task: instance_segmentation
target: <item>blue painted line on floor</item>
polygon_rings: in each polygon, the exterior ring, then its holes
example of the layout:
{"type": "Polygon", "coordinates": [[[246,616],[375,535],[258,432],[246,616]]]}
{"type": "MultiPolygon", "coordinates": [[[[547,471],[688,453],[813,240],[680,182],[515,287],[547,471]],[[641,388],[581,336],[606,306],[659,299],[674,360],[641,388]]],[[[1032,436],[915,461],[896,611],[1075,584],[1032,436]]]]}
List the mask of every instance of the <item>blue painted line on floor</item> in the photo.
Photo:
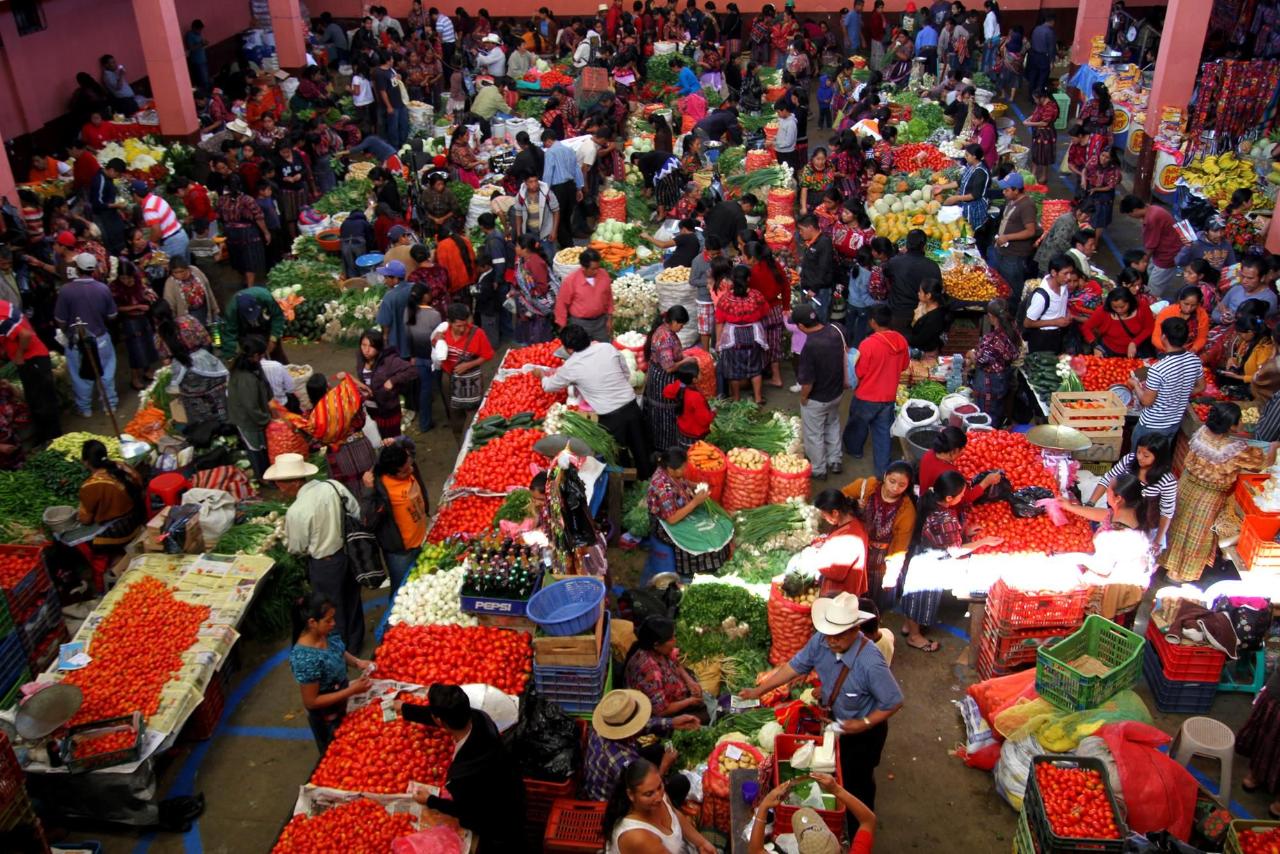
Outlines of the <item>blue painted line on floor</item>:
{"type": "Polygon", "coordinates": [[[957,638],[966,642],[970,642],[970,637],[966,630],[959,627],[944,623],[936,625],[938,628],[957,638]]]}
{"type": "Polygon", "coordinates": [[[311,741],[313,737],[309,727],[268,727],[246,726],[226,726],[219,735],[238,737],[248,737],[284,741],[311,741]]]}
{"type": "Polygon", "coordinates": [[[1019,122],[1025,122],[1027,118],[1025,114],[1020,109],[1016,103],[1010,101],[1009,107],[1018,118],[1019,122]]]}

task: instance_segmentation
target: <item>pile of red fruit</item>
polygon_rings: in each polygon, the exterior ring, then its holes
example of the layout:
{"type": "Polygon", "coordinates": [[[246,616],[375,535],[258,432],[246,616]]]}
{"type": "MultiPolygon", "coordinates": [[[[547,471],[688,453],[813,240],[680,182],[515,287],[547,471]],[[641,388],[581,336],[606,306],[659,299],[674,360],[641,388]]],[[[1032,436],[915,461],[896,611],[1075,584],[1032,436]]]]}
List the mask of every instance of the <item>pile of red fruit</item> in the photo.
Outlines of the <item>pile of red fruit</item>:
{"type": "Polygon", "coordinates": [[[543,390],[540,379],[530,372],[511,375],[505,379],[495,379],[488,389],[483,406],[476,415],[477,419],[495,415],[510,418],[522,412],[532,413],[534,417],[540,419],[545,417],[550,406],[557,402],[562,403],[568,398],[564,390],[554,393],[549,393],[543,390]]]}
{"type": "Polygon", "coordinates": [[[38,563],[41,549],[33,547],[15,549],[5,548],[0,555],[0,588],[7,590],[14,590],[27,576],[38,563]]]}
{"type": "MultiPolygon", "coordinates": [[[[1066,524],[1058,528],[1046,515],[1028,519],[1015,517],[1006,502],[992,502],[974,506],[968,513],[968,522],[982,526],[981,536],[1002,536],[1003,543],[983,550],[1007,553],[1031,552],[1041,554],[1068,553],[1090,553],[1093,549],[1093,537],[1087,522],[1077,516],[1069,516],[1066,524]]],[[[1002,431],[970,432],[967,445],[955,462],[957,468],[971,481],[978,473],[1001,469],[1015,490],[1031,486],[1043,487],[1057,492],[1057,486],[1052,476],[1042,463],[1040,451],[1021,434],[1002,431]]]]}
{"type": "Polygon", "coordinates": [[[1072,368],[1077,372],[1085,391],[1104,391],[1116,385],[1126,385],[1132,373],[1146,363],[1140,359],[1101,357],[1085,355],[1073,357],[1070,361],[1072,368]]]}
{"type": "Polygon", "coordinates": [[[414,818],[406,813],[391,814],[382,806],[374,801],[362,798],[329,809],[317,816],[296,815],[288,822],[272,850],[272,854],[316,854],[320,852],[341,852],[345,854],[384,854],[391,849],[393,840],[414,833],[417,829],[414,818]]]}
{"type": "Polygon", "coordinates": [[[509,432],[468,453],[456,471],[453,486],[460,489],[473,488],[495,493],[505,493],[514,488],[527,486],[532,477],[531,464],[537,463],[545,465],[547,459],[533,452],[533,445],[545,435],[541,429],[521,428],[509,432]]]}
{"type": "Polygon", "coordinates": [[[182,655],[196,642],[198,629],[209,617],[209,607],[192,605],[175,598],[170,588],[156,579],[144,576],[134,580],[93,634],[88,649],[92,662],[84,668],[68,674],[63,681],[81,688],[85,700],[71,723],[77,724],[126,715],[139,710],[147,719],[158,711],[163,688],[183,666],[182,655]]]}
{"type": "Polygon", "coordinates": [[[440,543],[450,536],[470,537],[489,530],[493,527],[493,518],[503,502],[504,498],[464,495],[453,499],[438,508],[436,519],[428,533],[428,542],[440,543]]]}
{"type": "Polygon", "coordinates": [[[491,627],[465,627],[454,625],[413,626],[402,624],[390,627],[375,655],[380,678],[420,685],[439,683],[458,685],[476,683],[491,685],[511,695],[521,695],[530,674],[532,657],[530,637],[527,633],[491,627]]]}
{"type": "Polygon", "coordinates": [[[548,367],[560,367],[564,360],[554,354],[562,346],[559,340],[551,341],[512,349],[507,352],[501,364],[503,369],[514,370],[529,365],[548,367]]]}
{"type": "Polygon", "coordinates": [[[77,758],[83,758],[130,749],[137,742],[137,733],[131,729],[122,729],[94,735],[79,735],[74,737],[73,744],[73,756],[77,758]]]}
{"type": "Polygon", "coordinates": [[[1261,827],[1257,829],[1246,829],[1238,831],[1237,835],[1242,854],[1277,854],[1280,850],[1280,827],[1261,827]]]}
{"type": "MultiPolygon", "coordinates": [[[[442,785],[453,756],[453,743],[447,731],[441,728],[406,722],[399,716],[389,723],[383,720],[382,701],[375,701],[347,716],[336,732],[333,740],[314,771],[310,782],[317,786],[373,794],[395,794],[407,792],[410,781],[437,786],[442,785]]],[[[425,698],[406,694],[405,703],[425,703],[425,698]]]]}
{"type": "Polygon", "coordinates": [[[1079,839],[1117,839],[1121,837],[1103,779],[1098,771],[1085,768],[1060,767],[1050,763],[1037,763],[1035,767],[1036,783],[1043,808],[1053,834],[1059,837],[1079,839]]]}

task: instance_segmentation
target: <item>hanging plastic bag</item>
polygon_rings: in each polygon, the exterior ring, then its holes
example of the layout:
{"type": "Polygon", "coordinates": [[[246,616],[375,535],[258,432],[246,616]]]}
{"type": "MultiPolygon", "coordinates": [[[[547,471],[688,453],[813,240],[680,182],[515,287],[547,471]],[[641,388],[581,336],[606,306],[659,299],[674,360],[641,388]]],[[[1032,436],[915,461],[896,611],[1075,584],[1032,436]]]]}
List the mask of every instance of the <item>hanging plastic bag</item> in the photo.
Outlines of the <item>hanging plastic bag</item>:
{"type": "Polygon", "coordinates": [[[462,842],[457,832],[448,826],[439,825],[393,840],[391,848],[392,854],[463,854],[462,842]]]}
{"type": "Polygon", "coordinates": [[[530,688],[521,696],[519,719],[514,729],[513,752],[520,765],[522,775],[538,779],[559,781],[569,779],[581,760],[581,740],[578,725],[557,705],[530,688]]]}
{"type": "Polygon", "coordinates": [[[182,496],[182,503],[200,505],[198,519],[204,543],[211,547],[234,525],[236,511],[236,498],[228,492],[220,489],[193,488],[186,491],[182,496]]]}

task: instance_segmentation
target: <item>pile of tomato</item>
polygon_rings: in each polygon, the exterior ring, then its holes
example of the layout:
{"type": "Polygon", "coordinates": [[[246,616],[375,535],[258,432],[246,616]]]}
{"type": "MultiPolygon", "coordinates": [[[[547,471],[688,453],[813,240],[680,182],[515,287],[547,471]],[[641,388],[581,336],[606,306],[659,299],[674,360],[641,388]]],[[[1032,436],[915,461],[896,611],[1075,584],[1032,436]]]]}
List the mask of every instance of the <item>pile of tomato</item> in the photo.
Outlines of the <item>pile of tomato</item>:
{"type": "Polygon", "coordinates": [[[956,166],[956,161],[949,157],[936,147],[927,143],[908,143],[895,147],[894,152],[894,162],[901,171],[913,172],[923,169],[934,171],[940,171],[956,166]]]}
{"type": "Polygon", "coordinates": [[[1261,827],[1257,829],[1246,829],[1238,831],[1237,834],[1242,854],[1275,854],[1280,851],[1280,827],[1261,827]]]}
{"type": "Polygon", "coordinates": [[[1080,378],[1083,387],[1088,391],[1104,391],[1116,385],[1123,385],[1127,383],[1131,374],[1146,363],[1140,359],[1104,357],[1084,355],[1071,358],[1070,364],[1080,378]]]}
{"type": "Polygon", "coordinates": [[[472,488],[497,493],[505,493],[514,488],[527,488],[532,475],[531,464],[545,465],[547,459],[533,451],[533,445],[545,435],[541,429],[522,428],[511,431],[479,448],[468,453],[456,471],[453,486],[459,489],[472,488]]]}
{"type": "Polygon", "coordinates": [[[391,849],[395,839],[412,834],[418,829],[413,817],[406,813],[391,814],[381,805],[371,800],[362,798],[332,808],[312,818],[299,813],[288,822],[272,850],[272,854],[316,854],[320,852],[342,852],[346,854],[384,854],[391,849]]]}
{"type": "MultiPolygon", "coordinates": [[[[382,701],[377,700],[348,715],[336,731],[335,736],[313,773],[310,783],[317,786],[371,794],[394,794],[407,792],[409,782],[441,786],[453,757],[453,743],[447,731],[439,727],[407,722],[400,716],[390,723],[383,720],[382,701]]],[[[425,697],[404,695],[405,704],[425,703],[425,697]]]]}
{"type": "Polygon", "coordinates": [[[78,758],[82,758],[131,749],[137,741],[137,732],[131,729],[123,729],[94,735],[74,736],[73,755],[78,758]]]}
{"type": "Polygon", "coordinates": [[[196,641],[199,628],[209,617],[210,609],[206,606],[197,606],[176,599],[168,586],[151,577],[141,577],[132,583],[94,632],[87,651],[93,661],[84,668],[69,673],[63,681],[81,688],[84,695],[83,703],[71,723],[76,724],[131,714],[139,710],[147,719],[158,711],[163,688],[183,666],[183,655],[196,641]]]}
{"type": "MultiPolygon", "coordinates": [[[[968,522],[982,526],[982,536],[1001,536],[1002,544],[983,550],[1007,553],[1030,552],[1040,554],[1069,553],[1090,553],[1093,549],[1093,536],[1087,522],[1080,517],[1069,516],[1066,524],[1060,527],[1054,525],[1047,515],[1027,519],[1015,517],[1007,503],[1002,501],[976,505],[968,512],[968,522]]],[[[1057,485],[1052,475],[1043,465],[1040,450],[1029,442],[1023,434],[1001,431],[968,433],[968,444],[954,463],[970,482],[978,473],[1001,469],[1015,490],[1031,486],[1043,487],[1057,492],[1057,485]]]]}
{"type": "Polygon", "coordinates": [[[1117,839],[1121,837],[1107,792],[1106,785],[1099,772],[1093,769],[1062,767],[1049,763],[1037,763],[1035,767],[1036,783],[1045,814],[1053,834],[1059,837],[1079,839],[1117,839]]]}
{"type": "Polygon", "coordinates": [[[549,393],[543,390],[540,378],[531,373],[518,373],[501,380],[495,379],[490,386],[483,405],[475,417],[479,419],[494,415],[510,418],[522,412],[528,412],[538,419],[544,418],[552,404],[565,402],[568,394],[564,390],[554,393],[549,393]]]}
{"type": "Polygon", "coordinates": [[[493,526],[493,518],[505,499],[498,497],[490,497],[465,495],[453,499],[441,506],[427,537],[429,543],[440,543],[450,536],[457,536],[465,538],[490,530],[493,526]]]}
{"type": "Polygon", "coordinates": [[[420,685],[439,683],[460,685],[474,683],[489,684],[511,695],[521,695],[531,671],[532,654],[530,637],[527,633],[491,627],[465,627],[454,625],[413,626],[401,624],[388,629],[375,657],[380,678],[420,685]]]}
{"type": "Polygon", "coordinates": [[[553,340],[548,342],[540,343],[509,350],[501,363],[502,368],[512,370],[519,369],[527,365],[531,365],[547,367],[560,367],[564,361],[554,353],[562,346],[559,340],[553,340]]]}
{"type": "Polygon", "coordinates": [[[0,556],[0,588],[7,590],[13,590],[21,583],[38,563],[40,553],[39,549],[34,548],[29,550],[11,551],[7,549],[0,556]]]}

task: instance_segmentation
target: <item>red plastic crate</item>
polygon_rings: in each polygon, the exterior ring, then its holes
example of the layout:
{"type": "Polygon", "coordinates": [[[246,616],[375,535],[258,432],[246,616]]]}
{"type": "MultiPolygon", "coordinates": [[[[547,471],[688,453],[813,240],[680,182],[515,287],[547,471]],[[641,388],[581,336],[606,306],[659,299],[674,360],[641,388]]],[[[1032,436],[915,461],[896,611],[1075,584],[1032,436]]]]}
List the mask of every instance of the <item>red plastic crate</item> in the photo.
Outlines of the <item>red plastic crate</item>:
{"type": "MultiPolygon", "coordinates": [[[[780,768],[782,762],[790,759],[799,747],[806,743],[821,744],[822,736],[779,734],[775,740],[775,759],[772,782],[775,787],[781,783],[780,768]]],[[[840,808],[835,810],[815,810],[839,840],[845,838],[845,810],[840,808]]],[[[790,832],[792,817],[801,807],[781,805],[775,809],[775,834],[790,832]]],[[[834,777],[837,783],[843,784],[841,768],[839,742],[837,738],[835,749],[835,768],[834,777]]]]}
{"type": "Polygon", "coordinates": [[[0,731],[0,814],[5,814],[20,800],[25,802],[27,798],[24,773],[18,761],[8,738],[4,733],[0,731]]]}
{"type": "Polygon", "coordinates": [[[1085,610],[1089,597],[1089,588],[1083,587],[1068,592],[1029,592],[1016,590],[1008,586],[1001,578],[989,590],[986,606],[986,622],[1002,631],[1023,630],[1035,628],[1068,626],[1077,629],[1084,620],[1085,610]]]}
{"type": "Polygon", "coordinates": [[[544,837],[544,854],[595,854],[605,847],[602,824],[607,804],[602,801],[581,801],[557,798],[552,804],[544,837]]]}
{"type": "Polygon", "coordinates": [[[61,644],[66,643],[70,638],[69,633],[64,623],[60,623],[56,630],[47,635],[38,645],[28,658],[28,663],[32,674],[38,674],[44,672],[57,660],[61,644]]]}
{"type": "Polygon", "coordinates": [[[211,738],[225,708],[226,692],[225,677],[219,672],[214,675],[206,689],[203,699],[189,717],[180,734],[180,739],[184,741],[203,741],[211,738]]]}
{"type": "Polygon", "coordinates": [[[1280,531],[1280,516],[1266,516],[1246,515],[1241,524],[1241,531],[1237,546],[1237,550],[1248,571],[1280,569],[1280,544],[1273,540],[1280,531]]]}
{"type": "Polygon", "coordinates": [[[1013,667],[1022,664],[1035,662],[1037,649],[1047,643],[1070,634],[1077,629],[1069,626],[1057,627],[1041,627],[1009,632],[993,630],[989,625],[985,624],[980,649],[989,653],[992,663],[1000,667],[1013,667]]]}
{"type": "Polygon", "coordinates": [[[1148,623],[1145,636],[1149,644],[1157,653],[1164,676],[1168,679],[1177,681],[1216,682],[1221,679],[1223,668],[1226,662],[1226,654],[1210,646],[1202,645],[1171,644],[1153,623],[1148,623]]]}
{"type": "Polygon", "coordinates": [[[1234,496],[1242,511],[1242,515],[1275,516],[1280,516],[1280,513],[1263,511],[1259,509],[1253,500],[1253,495],[1260,491],[1262,486],[1269,479],[1269,475],[1261,474],[1246,474],[1238,475],[1234,489],[1234,496]]]}
{"type": "MultiPolygon", "coordinates": [[[[526,809],[525,817],[527,825],[536,825],[538,829],[538,837],[541,838],[542,827],[546,824],[553,802],[559,799],[571,799],[576,791],[579,783],[580,769],[575,767],[574,773],[570,778],[559,782],[542,780],[530,777],[523,777],[525,791],[526,809]]],[[[585,756],[587,737],[587,721],[579,719],[575,721],[578,727],[582,749],[581,755],[585,756]]]]}
{"type": "Polygon", "coordinates": [[[12,589],[7,589],[3,591],[7,609],[14,626],[20,626],[32,617],[45,600],[47,594],[52,588],[52,581],[42,561],[32,568],[20,583],[12,589]]]}

